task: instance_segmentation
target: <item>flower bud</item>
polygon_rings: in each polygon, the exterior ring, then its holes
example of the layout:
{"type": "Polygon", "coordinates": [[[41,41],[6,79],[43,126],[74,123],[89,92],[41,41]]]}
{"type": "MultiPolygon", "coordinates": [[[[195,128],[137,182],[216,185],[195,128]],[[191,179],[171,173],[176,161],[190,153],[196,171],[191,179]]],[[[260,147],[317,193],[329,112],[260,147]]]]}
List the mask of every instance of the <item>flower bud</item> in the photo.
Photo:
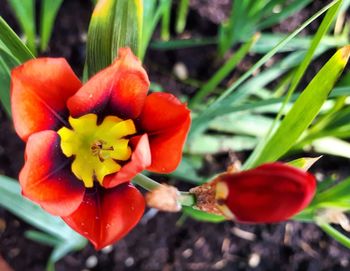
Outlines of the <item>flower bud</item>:
{"type": "Polygon", "coordinates": [[[237,173],[225,173],[220,175],[211,182],[216,183],[215,190],[215,198],[218,209],[227,217],[241,222],[252,223],[271,223],[285,220],[296,214],[307,206],[311,201],[315,193],[316,185],[316,180],[312,175],[296,168],[282,163],[269,163],[250,170],[244,171],[237,173]]]}

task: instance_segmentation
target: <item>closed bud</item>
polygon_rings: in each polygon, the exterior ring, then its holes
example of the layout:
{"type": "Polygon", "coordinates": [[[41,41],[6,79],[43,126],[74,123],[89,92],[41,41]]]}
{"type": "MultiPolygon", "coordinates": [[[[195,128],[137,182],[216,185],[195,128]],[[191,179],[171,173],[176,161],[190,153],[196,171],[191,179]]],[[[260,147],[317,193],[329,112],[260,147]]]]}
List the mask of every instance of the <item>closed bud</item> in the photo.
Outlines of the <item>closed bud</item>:
{"type": "Polygon", "coordinates": [[[316,180],[312,175],[296,168],[282,163],[269,163],[250,170],[244,171],[237,173],[225,173],[218,176],[213,182],[216,182],[215,197],[217,206],[226,217],[236,219],[237,221],[249,223],[271,223],[286,220],[304,209],[311,201],[315,193],[316,185],[316,180]]]}

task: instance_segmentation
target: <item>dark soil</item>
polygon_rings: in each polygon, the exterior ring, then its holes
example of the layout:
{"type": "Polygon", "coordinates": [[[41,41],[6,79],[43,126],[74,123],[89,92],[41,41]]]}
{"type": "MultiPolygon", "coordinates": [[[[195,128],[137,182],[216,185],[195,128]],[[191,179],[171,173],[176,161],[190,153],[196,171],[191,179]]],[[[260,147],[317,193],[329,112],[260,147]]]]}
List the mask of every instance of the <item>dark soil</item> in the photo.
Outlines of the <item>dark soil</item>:
{"type": "MultiPolygon", "coordinates": [[[[290,222],[273,225],[244,225],[227,222],[218,224],[202,223],[189,219],[182,221],[179,214],[155,213],[148,211],[137,227],[125,238],[106,250],[95,252],[91,245],[79,252],[69,254],[56,264],[57,271],[90,270],[100,271],[123,270],[286,270],[296,271],[339,270],[350,270],[349,251],[327,236],[314,225],[290,222]]],[[[176,94],[191,94],[195,90],[178,82],[172,74],[173,65],[178,62],[184,62],[188,69],[191,77],[204,80],[217,69],[213,63],[215,56],[215,47],[208,46],[200,49],[196,48],[161,52],[151,49],[144,63],[152,81],[159,83],[166,89],[176,94]]],[[[56,23],[49,51],[45,55],[66,57],[77,73],[81,75],[85,56],[84,51],[85,37],[92,8],[89,1],[70,0],[64,2],[56,23]]],[[[45,270],[46,262],[51,252],[51,248],[24,238],[24,232],[33,228],[21,221],[8,212],[0,208],[0,270],[2,267],[2,257],[15,271],[38,271],[45,270]]],[[[217,23],[223,20],[227,14],[229,0],[213,1],[192,0],[190,16],[188,28],[191,34],[201,36],[215,35],[217,28],[217,23]]],[[[0,111],[0,173],[16,178],[23,163],[23,153],[24,145],[17,137],[10,121],[3,111],[0,111]]],[[[291,21],[296,25],[319,8],[324,1],[313,1],[313,4],[289,21],[288,25],[281,24],[275,31],[289,31],[291,21]]],[[[324,174],[329,175],[334,172],[340,174],[346,170],[346,160],[335,158],[331,160],[324,159],[321,164],[324,174]]],[[[17,24],[3,0],[1,2],[0,15],[4,17],[14,29],[18,30],[17,24]]],[[[225,167],[218,161],[228,160],[228,154],[210,160],[212,165],[202,171],[220,170],[225,167]]]]}

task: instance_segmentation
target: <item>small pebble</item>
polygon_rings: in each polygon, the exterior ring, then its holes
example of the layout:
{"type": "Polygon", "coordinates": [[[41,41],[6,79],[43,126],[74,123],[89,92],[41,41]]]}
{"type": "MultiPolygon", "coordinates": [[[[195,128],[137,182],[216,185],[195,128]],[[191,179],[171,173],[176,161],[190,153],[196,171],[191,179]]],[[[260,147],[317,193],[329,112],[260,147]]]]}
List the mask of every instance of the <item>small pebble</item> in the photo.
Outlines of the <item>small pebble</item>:
{"type": "Polygon", "coordinates": [[[98,263],[98,258],[94,255],[90,255],[92,256],[89,256],[86,260],[85,264],[87,268],[92,268],[96,267],[98,263]]]}
{"type": "Polygon", "coordinates": [[[126,267],[132,267],[130,266],[134,265],[135,260],[134,259],[133,257],[129,257],[124,261],[126,262],[124,262],[126,267]]]}
{"type": "Polygon", "coordinates": [[[197,248],[201,248],[205,243],[206,242],[204,238],[202,237],[198,238],[198,239],[195,243],[195,247],[197,248]]]}
{"type": "Polygon", "coordinates": [[[191,257],[193,254],[193,250],[191,249],[188,249],[184,250],[182,254],[185,259],[186,257],[186,259],[191,257]]]}
{"type": "Polygon", "coordinates": [[[178,79],[182,80],[182,81],[187,79],[188,77],[188,70],[184,63],[180,62],[179,62],[174,65],[173,72],[178,79]]]}
{"type": "Polygon", "coordinates": [[[348,267],[349,263],[349,260],[346,258],[342,258],[340,261],[341,266],[344,267],[348,267]]]}
{"type": "Polygon", "coordinates": [[[261,258],[259,254],[255,253],[252,253],[249,257],[248,263],[251,268],[254,268],[258,266],[260,262],[261,258]]]}

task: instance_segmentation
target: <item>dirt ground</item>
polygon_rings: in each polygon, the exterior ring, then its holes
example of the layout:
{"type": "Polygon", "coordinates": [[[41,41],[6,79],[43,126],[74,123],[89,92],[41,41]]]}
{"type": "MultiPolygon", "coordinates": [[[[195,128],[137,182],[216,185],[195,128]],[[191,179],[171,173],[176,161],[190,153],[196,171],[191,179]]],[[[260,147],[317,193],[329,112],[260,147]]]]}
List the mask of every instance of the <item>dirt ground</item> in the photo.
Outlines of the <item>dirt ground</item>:
{"type": "MultiPolygon", "coordinates": [[[[128,236],[114,245],[100,252],[95,252],[91,245],[79,252],[69,254],[56,264],[56,270],[63,271],[89,270],[95,271],[144,270],[179,270],[285,270],[289,271],[350,270],[349,251],[328,237],[314,225],[290,222],[273,225],[245,225],[228,222],[217,224],[199,222],[189,219],[182,221],[179,214],[156,213],[148,210],[141,222],[128,236]]],[[[204,79],[215,71],[215,46],[205,46],[199,52],[196,48],[162,52],[155,50],[150,50],[145,61],[145,65],[151,80],[160,84],[166,89],[178,95],[182,94],[191,95],[195,88],[184,86],[178,82],[172,74],[174,63],[183,62],[189,70],[190,77],[204,79]]],[[[6,211],[0,208],[0,271],[9,271],[7,264],[15,271],[43,271],[52,248],[25,239],[24,232],[32,228],[6,211]]],[[[60,11],[49,50],[45,55],[66,57],[77,73],[81,75],[85,56],[85,37],[92,8],[90,1],[69,0],[65,1],[60,11]]],[[[208,1],[192,0],[187,30],[191,35],[214,36],[217,29],[217,23],[222,21],[228,14],[229,0],[208,1]]],[[[1,109],[0,114],[0,173],[16,178],[23,163],[23,155],[24,145],[15,134],[11,122],[1,109]]],[[[313,1],[312,5],[273,30],[285,32],[303,20],[324,4],[324,1],[313,1]]],[[[345,172],[347,160],[338,158],[327,159],[319,165],[325,174],[345,172]]],[[[210,167],[202,172],[207,172],[224,168],[221,162],[229,157],[225,154],[213,157],[210,167]]],[[[7,6],[1,2],[0,13],[17,31],[18,27],[7,6]]],[[[248,67],[251,63],[247,62],[241,69],[248,67]]],[[[158,181],[168,181],[163,178],[158,181]]],[[[182,185],[190,187],[187,183],[182,185]]]]}

